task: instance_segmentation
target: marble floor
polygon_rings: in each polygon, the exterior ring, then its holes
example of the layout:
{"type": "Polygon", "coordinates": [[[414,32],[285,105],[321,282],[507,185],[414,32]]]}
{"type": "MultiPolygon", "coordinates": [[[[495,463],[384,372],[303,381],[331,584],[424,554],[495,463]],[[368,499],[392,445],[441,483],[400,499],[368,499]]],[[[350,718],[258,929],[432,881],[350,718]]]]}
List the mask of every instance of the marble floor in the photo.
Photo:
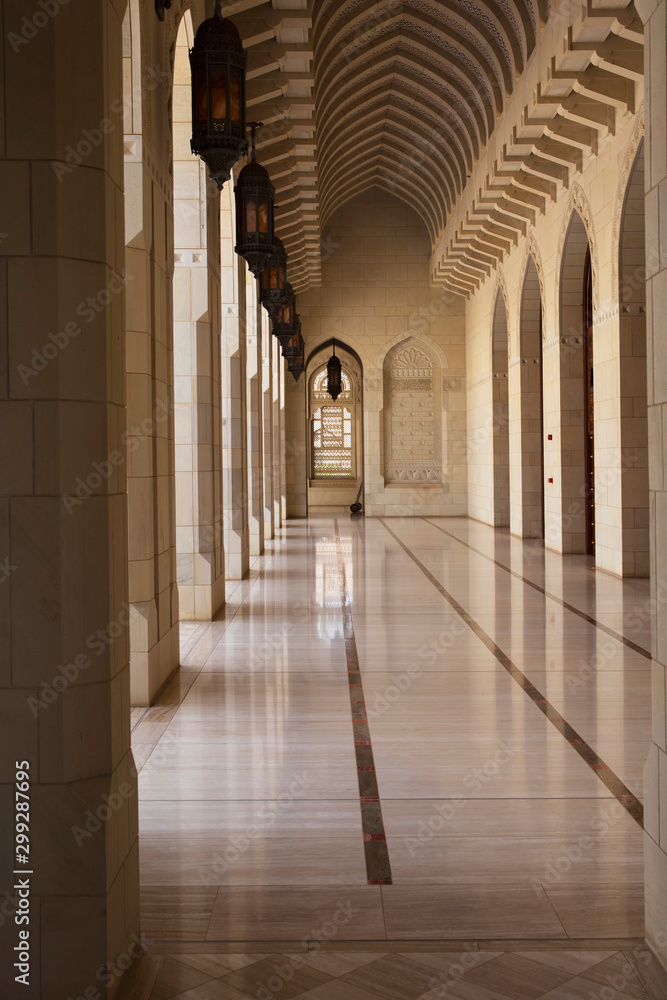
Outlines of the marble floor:
{"type": "Polygon", "coordinates": [[[254,954],[204,953],[178,953],[146,958],[142,971],[143,984],[152,1000],[326,1000],[649,1000],[659,996],[646,974],[646,961],[652,961],[640,945],[622,950],[527,950],[510,953],[473,950],[404,953],[328,952],[254,954]]]}
{"type": "MultiPolygon", "coordinates": [[[[242,583],[230,584],[227,607],[215,622],[182,625],[182,668],[153,708],[133,710],[133,743],[140,776],[142,929],[154,961],[185,964],[181,988],[155,986],[154,999],[218,1000],[259,995],[256,987],[273,959],[321,948],[278,995],[323,1000],[414,996],[525,1000],[589,997],[628,942],[643,937],[642,774],[650,737],[650,608],[648,580],[624,581],[593,571],[587,556],[562,557],[470,520],[429,518],[353,519],[343,510],[288,523],[242,583]],[[477,965],[450,985],[428,981],[452,964],[439,951],[453,942],[484,955],[477,965]],[[399,948],[415,966],[413,986],[398,993],[392,963],[399,948]],[[524,987],[502,987],[510,957],[524,987]],[[348,954],[346,969],[324,961],[326,950],[348,954]],[[546,958],[522,957],[543,942],[546,958]],[[411,952],[432,942],[432,955],[411,952]]],[[[629,984],[628,996],[645,995],[629,984]]]]}

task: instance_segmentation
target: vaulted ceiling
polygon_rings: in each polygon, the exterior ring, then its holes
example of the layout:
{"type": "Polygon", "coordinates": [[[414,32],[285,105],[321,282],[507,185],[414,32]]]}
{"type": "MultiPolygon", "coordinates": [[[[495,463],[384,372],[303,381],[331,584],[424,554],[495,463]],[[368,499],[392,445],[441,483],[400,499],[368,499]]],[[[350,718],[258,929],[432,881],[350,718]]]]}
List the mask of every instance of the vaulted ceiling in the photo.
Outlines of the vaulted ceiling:
{"type": "Polygon", "coordinates": [[[352,196],[375,186],[407,200],[424,219],[437,255],[432,276],[467,294],[519,236],[581,163],[582,151],[595,149],[599,133],[612,130],[616,112],[634,110],[634,84],[643,74],[642,27],[629,0],[589,0],[570,9],[554,8],[561,22],[553,35],[562,50],[537,82],[534,98],[521,112],[512,145],[484,167],[489,179],[478,191],[475,171],[550,16],[550,0],[277,0],[271,3],[238,0],[223,9],[236,22],[248,52],[248,116],[265,123],[258,140],[258,157],[270,172],[277,191],[277,227],[290,255],[290,278],[298,291],[320,281],[321,232],[331,214],[352,196]],[[465,201],[465,219],[453,235],[447,229],[465,201]]]}

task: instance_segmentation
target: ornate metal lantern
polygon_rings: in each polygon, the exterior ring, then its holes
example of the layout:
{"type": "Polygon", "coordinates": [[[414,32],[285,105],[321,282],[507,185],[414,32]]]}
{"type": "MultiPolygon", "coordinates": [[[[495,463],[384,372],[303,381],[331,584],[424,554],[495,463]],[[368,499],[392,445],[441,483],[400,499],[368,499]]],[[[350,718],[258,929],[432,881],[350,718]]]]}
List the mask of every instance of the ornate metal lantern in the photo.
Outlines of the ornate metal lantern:
{"type": "Polygon", "coordinates": [[[298,324],[298,332],[294,335],[288,351],[290,353],[284,352],[287,360],[288,369],[291,373],[297,382],[300,376],[305,370],[305,343],[301,333],[301,324],[299,319],[298,324]]]}
{"type": "Polygon", "coordinates": [[[238,30],[229,19],[224,18],[217,2],[215,15],[201,23],[197,32],[190,58],[192,72],[193,126],[192,151],[200,156],[208,165],[211,177],[222,191],[224,183],[230,179],[232,167],[247,151],[245,112],[245,74],[247,58],[238,30]]]}
{"type": "Polygon", "coordinates": [[[236,252],[245,258],[251,271],[255,277],[259,277],[269,256],[274,250],[274,200],[275,192],[268,173],[256,160],[255,141],[256,128],[262,124],[253,122],[250,126],[252,130],[252,152],[251,161],[239,173],[235,189],[237,238],[236,252]]]}
{"type": "Polygon", "coordinates": [[[277,337],[280,342],[284,352],[284,347],[290,340],[294,332],[297,318],[296,307],[296,297],[293,289],[289,281],[286,286],[286,290],[284,304],[279,307],[273,322],[272,332],[277,337]]]}
{"type": "Polygon", "coordinates": [[[269,256],[260,275],[260,300],[271,319],[276,319],[280,308],[286,304],[287,281],[286,277],[287,267],[287,254],[281,240],[274,235],[274,250],[269,256]]]}
{"type": "Polygon", "coordinates": [[[342,368],[340,359],[335,354],[335,341],[333,347],[333,353],[327,364],[327,392],[335,402],[342,391],[342,368]]]}

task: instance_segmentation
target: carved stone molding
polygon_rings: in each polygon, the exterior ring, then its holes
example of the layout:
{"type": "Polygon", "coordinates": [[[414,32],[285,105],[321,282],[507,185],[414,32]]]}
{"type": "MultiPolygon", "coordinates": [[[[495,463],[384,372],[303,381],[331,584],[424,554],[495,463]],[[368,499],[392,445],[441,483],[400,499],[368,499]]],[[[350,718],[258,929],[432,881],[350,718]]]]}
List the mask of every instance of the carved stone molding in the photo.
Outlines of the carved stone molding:
{"type": "Polygon", "coordinates": [[[612,245],[614,249],[612,259],[612,294],[616,297],[620,295],[619,279],[620,237],[628,185],[637,154],[645,133],[645,126],[644,105],[642,104],[639,110],[637,119],[634,124],[630,140],[628,144],[619,176],[614,209],[612,245]]]}
{"type": "Polygon", "coordinates": [[[594,214],[584,190],[578,182],[573,182],[564,212],[559,239],[556,275],[556,290],[558,298],[560,289],[560,276],[564,249],[573,211],[577,212],[581,218],[587,233],[591,257],[593,301],[593,309],[596,314],[599,307],[599,264],[597,240],[594,223],[594,214]]]}

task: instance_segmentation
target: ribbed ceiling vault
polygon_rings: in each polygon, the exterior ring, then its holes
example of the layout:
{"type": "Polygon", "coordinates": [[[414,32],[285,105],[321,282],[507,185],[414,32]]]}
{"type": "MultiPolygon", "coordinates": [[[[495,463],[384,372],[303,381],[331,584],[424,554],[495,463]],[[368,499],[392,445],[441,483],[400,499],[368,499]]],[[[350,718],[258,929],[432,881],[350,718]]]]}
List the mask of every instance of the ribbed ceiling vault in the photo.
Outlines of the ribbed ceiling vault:
{"type": "Polygon", "coordinates": [[[262,120],[266,126],[258,140],[258,154],[277,188],[277,227],[290,255],[290,275],[298,291],[320,280],[320,230],[332,212],[360,191],[376,186],[407,200],[421,215],[435,244],[534,46],[537,33],[548,13],[546,0],[314,0],[273,0],[273,4],[241,0],[223,8],[238,26],[249,56],[248,73],[249,117],[262,120]]]}
{"type": "Polygon", "coordinates": [[[549,25],[552,57],[530,62],[531,96],[519,107],[512,93],[549,18],[549,0],[237,0],[223,8],[238,26],[248,53],[248,117],[266,123],[258,138],[258,158],[268,168],[277,191],[277,230],[288,250],[290,279],[297,291],[319,284],[322,252],[321,230],[333,212],[357,194],[376,186],[404,200],[420,214],[434,244],[432,278],[466,295],[472,292],[581,168],[583,156],[597,149],[598,140],[615,129],[616,116],[634,112],[643,77],[643,30],[631,0],[589,0],[566,10],[557,5],[563,24],[549,25]],[[488,141],[504,111],[501,141],[488,141]]]}
{"type": "Polygon", "coordinates": [[[548,12],[529,0],[390,0],[374,4],[368,0],[315,0],[313,31],[318,132],[318,168],[321,223],[350,197],[373,185],[392,192],[410,203],[421,215],[435,244],[535,44],[538,25],[548,12]]]}

